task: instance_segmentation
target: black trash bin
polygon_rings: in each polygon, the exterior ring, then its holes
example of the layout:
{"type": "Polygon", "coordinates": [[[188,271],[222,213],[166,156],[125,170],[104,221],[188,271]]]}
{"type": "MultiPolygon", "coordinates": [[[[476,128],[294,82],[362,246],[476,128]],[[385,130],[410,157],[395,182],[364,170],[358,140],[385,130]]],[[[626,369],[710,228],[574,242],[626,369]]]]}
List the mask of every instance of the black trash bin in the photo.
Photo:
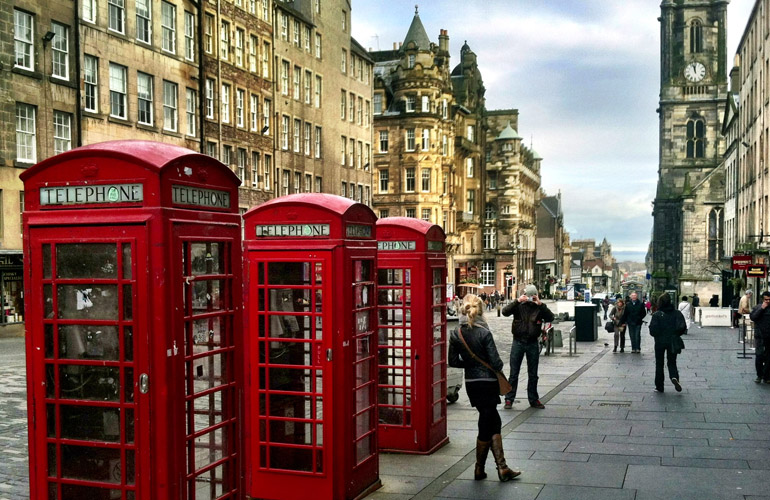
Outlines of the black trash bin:
{"type": "Polygon", "coordinates": [[[591,304],[575,304],[575,311],[576,341],[584,341],[593,342],[597,340],[598,336],[598,318],[595,305],[591,304]]]}

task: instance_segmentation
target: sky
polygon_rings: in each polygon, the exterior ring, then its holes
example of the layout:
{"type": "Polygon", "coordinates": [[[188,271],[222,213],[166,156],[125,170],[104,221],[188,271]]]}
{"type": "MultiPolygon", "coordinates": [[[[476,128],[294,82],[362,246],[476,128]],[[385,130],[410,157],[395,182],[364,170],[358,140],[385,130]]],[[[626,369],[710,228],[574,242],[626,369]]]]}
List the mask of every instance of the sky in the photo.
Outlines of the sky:
{"type": "MultiPolygon", "coordinates": [[[[399,0],[354,0],[352,8],[352,32],[357,41],[367,48],[389,50],[404,39],[418,3],[419,16],[431,41],[438,43],[439,30],[448,29],[452,68],[459,62],[459,51],[465,40],[477,56],[486,91],[487,109],[519,109],[519,133],[542,157],[542,186],[549,196],[561,192],[565,226],[572,239],[594,238],[598,242],[606,237],[617,256],[643,262],[652,230],[651,204],[657,185],[659,68],[659,0],[441,0],[419,2],[399,0]]],[[[756,0],[731,0],[728,9],[728,69],[756,0]]]]}

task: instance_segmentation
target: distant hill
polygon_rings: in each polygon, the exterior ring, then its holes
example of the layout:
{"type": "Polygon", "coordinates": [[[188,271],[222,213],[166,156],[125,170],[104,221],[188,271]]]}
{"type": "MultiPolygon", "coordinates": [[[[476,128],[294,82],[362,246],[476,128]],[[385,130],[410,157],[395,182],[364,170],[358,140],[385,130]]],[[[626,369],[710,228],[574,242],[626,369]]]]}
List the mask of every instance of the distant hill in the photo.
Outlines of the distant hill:
{"type": "Polygon", "coordinates": [[[645,264],[637,262],[627,261],[621,261],[623,262],[618,262],[618,266],[621,271],[629,273],[641,273],[646,272],[645,264]]]}
{"type": "Polygon", "coordinates": [[[632,262],[644,264],[645,260],[646,252],[632,251],[617,251],[613,250],[612,254],[615,259],[619,262],[632,262]]]}

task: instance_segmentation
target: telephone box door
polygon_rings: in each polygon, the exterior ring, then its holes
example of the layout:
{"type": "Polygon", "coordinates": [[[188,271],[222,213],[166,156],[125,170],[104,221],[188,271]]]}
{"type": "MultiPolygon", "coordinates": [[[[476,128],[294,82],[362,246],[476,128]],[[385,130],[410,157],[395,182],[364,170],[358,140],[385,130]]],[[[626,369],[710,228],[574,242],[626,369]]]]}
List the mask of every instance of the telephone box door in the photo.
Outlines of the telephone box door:
{"type": "Polygon", "coordinates": [[[345,446],[332,440],[333,416],[336,409],[332,407],[332,357],[341,353],[333,353],[332,307],[336,298],[330,288],[331,252],[282,252],[251,252],[249,259],[249,319],[253,349],[250,357],[257,368],[252,390],[257,399],[255,414],[251,423],[257,444],[257,454],[253,459],[255,475],[291,472],[291,489],[282,481],[259,481],[258,492],[266,498],[294,498],[293,492],[302,492],[303,497],[311,490],[320,498],[327,496],[322,491],[331,487],[332,446],[345,446]]]}
{"type": "Polygon", "coordinates": [[[240,257],[239,226],[178,224],[174,229],[174,254],[182,258],[175,261],[178,284],[175,289],[182,294],[174,302],[181,305],[182,323],[176,325],[174,337],[180,348],[175,369],[180,376],[173,378],[183,383],[176,393],[184,399],[184,414],[179,416],[179,429],[184,428],[184,446],[178,452],[177,463],[183,464],[185,481],[183,498],[187,500],[206,500],[239,498],[239,417],[238,402],[241,398],[236,384],[241,368],[236,351],[241,345],[240,311],[239,290],[241,282],[238,272],[241,268],[240,257]]]}
{"type": "Polygon", "coordinates": [[[43,292],[31,296],[27,306],[33,334],[29,351],[30,378],[35,381],[30,392],[36,425],[29,429],[36,434],[37,449],[30,451],[31,457],[45,456],[48,460],[35,460],[37,483],[31,485],[31,498],[55,500],[101,500],[149,498],[149,407],[145,381],[148,376],[146,307],[142,299],[147,285],[143,270],[147,263],[146,232],[144,226],[104,227],[32,228],[29,233],[30,265],[32,288],[43,292]]]}

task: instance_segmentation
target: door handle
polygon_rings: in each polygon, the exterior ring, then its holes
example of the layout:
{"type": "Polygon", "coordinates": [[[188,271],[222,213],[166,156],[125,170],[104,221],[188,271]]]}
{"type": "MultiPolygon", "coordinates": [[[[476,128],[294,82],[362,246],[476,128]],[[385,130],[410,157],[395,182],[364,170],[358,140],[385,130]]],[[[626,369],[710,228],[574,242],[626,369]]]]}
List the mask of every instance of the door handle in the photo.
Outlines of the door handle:
{"type": "Polygon", "coordinates": [[[142,373],[139,378],[139,390],[141,394],[147,394],[149,390],[149,377],[146,373],[142,373]]]}

